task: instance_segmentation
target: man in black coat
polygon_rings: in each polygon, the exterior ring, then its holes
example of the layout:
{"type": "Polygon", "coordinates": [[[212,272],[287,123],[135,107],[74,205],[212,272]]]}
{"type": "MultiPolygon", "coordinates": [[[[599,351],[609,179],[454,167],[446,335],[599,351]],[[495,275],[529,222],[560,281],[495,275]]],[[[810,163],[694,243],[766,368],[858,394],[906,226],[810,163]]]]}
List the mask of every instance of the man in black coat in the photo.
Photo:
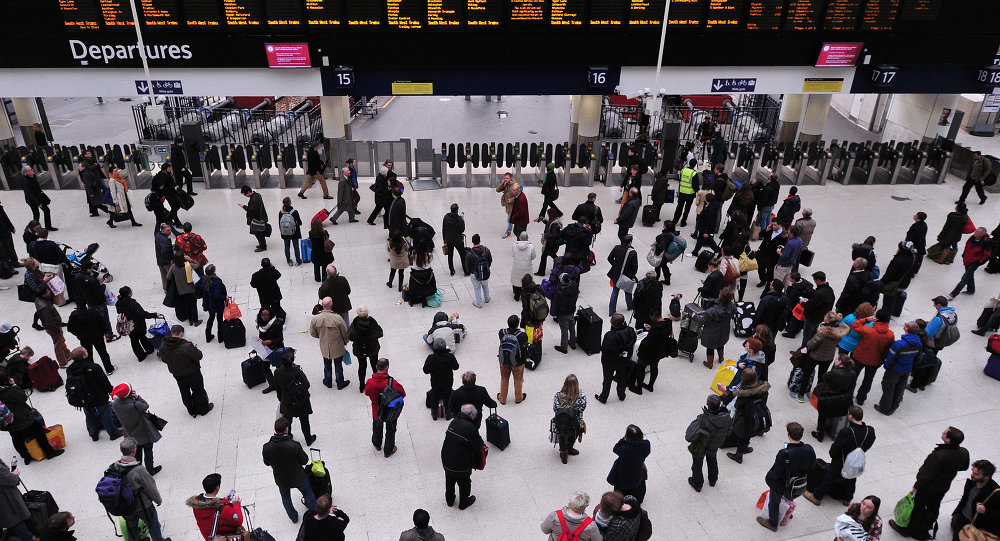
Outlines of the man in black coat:
{"type": "Polygon", "coordinates": [[[166,223],[161,223],[158,230],[154,234],[154,247],[156,262],[160,272],[162,289],[166,292],[166,274],[169,268],[172,263],[174,251],[173,243],[170,238],[173,231],[170,225],[166,223]]]}
{"type": "Polygon", "coordinates": [[[651,312],[662,313],[663,284],[658,281],[654,270],[648,270],[644,279],[637,283],[633,298],[633,302],[635,322],[635,329],[641,329],[646,324],[650,323],[650,316],[651,312]]]}
{"type": "Polygon", "coordinates": [[[484,406],[493,409],[498,407],[497,402],[490,397],[488,392],[485,387],[476,384],[476,374],[470,370],[462,374],[462,385],[457,389],[452,392],[449,402],[449,409],[452,411],[459,411],[464,404],[470,404],[476,408],[476,416],[472,419],[478,430],[481,425],[483,416],[482,411],[484,406]]]}
{"type": "MultiPolygon", "coordinates": [[[[609,308],[609,317],[617,311],[617,304],[620,288],[616,285],[621,275],[630,278],[633,282],[637,281],[636,273],[638,269],[638,254],[632,246],[632,235],[626,234],[621,240],[621,244],[614,247],[608,256],[607,261],[611,266],[607,274],[612,284],[609,308]]],[[[627,307],[632,311],[633,305],[632,289],[624,290],[627,307]]]]}
{"type": "Polygon", "coordinates": [[[575,209],[571,217],[572,220],[577,221],[582,217],[587,217],[587,224],[590,224],[590,231],[595,235],[600,233],[603,222],[603,215],[601,209],[595,203],[597,196],[596,192],[589,192],[587,201],[578,205],[575,209]]]}
{"type": "Polygon", "coordinates": [[[459,204],[453,203],[450,208],[450,212],[445,215],[442,222],[442,239],[448,258],[448,263],[451,275],[454,275],[456,271],[453,263],[453,254],[457,249],[461,267],[465,276],[470,274],[465,262],[466,248],[464,242],[464,236],[465,226],[464,217],[459,214],[459,204]]]}
{"type": "Polygon", "coordinates": [[[641,200],[638,194],[638,189],[633,188],[628,191],[629,198],[627,202],[623,205],[619,214],[614,223],[618,224],[618,238],[623,241],[629,234],[629,230],[635,223],[640,211],[641,200]]]}
{"type": "Polygon", "coordinates": [[[708,309],[719,297],[722,288],[724,277],[719,269],[720,263],[719,258],[712,258],[708,264],[708,269],[709,273],[702,282],[703,285],[697,288],[702,297],[701,304],[703,308],[708,309]]]}
{"type": "Polygon", "coordinates": [[[297,488],[304,498],[306,507],[311,511],[315,511],[316,499],[303,468],[305,464],[309,463],[309,458],[299,443],[293,439],[290,430],[290,421],[284,417],[280,417],[274,423],[275,434],[262,447],[263,464],[272,468],[273,477],[279,491],[285,511],[292,522],[297,524],[299,516],[291,499],[290,489],[297,488]]]}
{"type": "Polygon", "coordinates": [[[261,308],[271,308],[274,317],[284,320],[286,316],[285,311],[280,307],[280,302],[283,297],[277,281],[281,277],[281,273],[273,266],[268,258],[261,259],[261,269],[252,274],[250,285],[257,290],[261,308]]]}
{"type": "Polygon", "coordinates": [[[44,227],[50,231],[59,231],[52,226],[49,205],[50,199],[42,190],[34,170],[32,167],[26,167],[24,173],[22,183],[24,194],[26,204],[30,207],[34,221],[39,221],[40,215],[40,210],[44,217],[44,227]]]}
{"type": "Polygon", "coordinates": [[[214,403],[209,402],[200,365],[204,354],[192,343],[184,339],[184,327],[180,325],[173,325],[170,330],[171,335],[164,338],[160,349],[162,361],[166,363],[169,371],[176,381],[183,403],[189,414],[193,417],[200,415],[205,415],[214,408],[214,403]]]}
{"type": "Polygon", "coordinates": [[[580,215],[576,222],[569,224],[561,230],[560,235],[565,243],[565,250],[564,255],[570,256],[580,267],[582,273],[588,271],[590,267],[589,258],[590,248],[593,240],[594,234],[589,224],[589,220],[586,216],[580,215]]]}
{"type": "Polygon", "coordinates": [[[872,279],[871,274],[866,268],[868,262],[865,258],[859,257],[854,260],[852,270],[845,282],[844,287],[838,299],[836,306],[837,311],[842,314],[850,314],[854,312],[861,303],[866,301],[864,294],[864,290],[867,283],[872,279]]]}
{"type": "MultiPolygon", "coordinates": [[[[780,185],[776,173],[771,173],[767,183],[762,185],[759,189],[754,191],[755,199],[757,204],[759,220],[758,223],[762,232],[769,227],[771,213],[779,198],[780,185]]],[[[755,181],[754,184],[760,185],[759,181],[755,181]]]]}
{"type": "Polygon", "coordinates": [[[910,273],[911,277],[916,275],[921,267],[922,261],[926,253],[926,239],[928,228],[926,222],[927,216],[925,212],[920,211],[913,216],[914,222],[909,228],[904,240],[911,242],[916,250],[916,257],[910,273]]]}
{"type": "Polygon", "coordinates": [[[255,252],[261,252],[266,250],[266,238],[269,232],[269,224],[267,224],[268,219],[262,196],[250,187],[245,185],[241,189],[241,194],[250,199],[246,205],[239,205],[246,213],[246,221],[247,225],[253,227],[251,223],[255,220],[264,222],[266,227],[265,231],[255,232],[251,230],[251,234],[256,237],[259,245],[255,248],[255,252]]]}
{"type": "Polygon", "coordinates": [[[637,394],[641,395],[644,388],[649,391],[653,392],[653,386],[658,376],[658,362],[668,355],[668,340],[672,338],[672,322],[663,318],[659,308],[653,308],[649,312],[650,321],[643,326],[648,333],[639,345],[636,352],[638,363],[630,378],[630,390],[637,394]],[[649,367],[650,383],[645,384],[646,367],[649,367]]]}
{"type": "MultiPolygon", "coordinates": [[[[844,487],[843,491],[850,491],[840,495],[849,506],[854,493],[857,479],[843,479],[842,472],[844,462],[848,454],[859,448],[865,453],[872,447],[876,439],[876,434],[873,428],[863,422],[863,409],[859,406],[855,405],[848,408],[848,424],[837,433],[829,453],[831,460],[824,479],[812,492],[806,491],[803,495],[805,499],[818,506],[834,484],[844,487]]],[[[812,432],[813,436],[822,441],[822,426],[818,432],[812,432]]]]}
{"type": "Polygon", "coordinates": [[[758,263],[758,274],[760,281],[756,287],[763,287],[774,279],[774,268],[780,257],[778,250],[779,247],[783,247],[788,239],[788,236],[781,226],[781,224],[776,220],[771,222],[769,228],[760,232],[761,242],[755,253],[755,257],[758,263]]]}
{"type": "Polygon", "coordinates": [[[473,469],[479,467],[480,454],[484,443],[479,433],[475,420],[477,413],[475,406],[471,404],[463,404],[447,429],[441,452],[441,459],[445,474],[446,489],[445,496],[446,502],[449,507],[453,506],[456,498],[455,485],[458,485],[458,509],[463,510],[474,504],[477,498],[471,494],[471,474],[473,469]]]}
{"type": "Polygon", "coordinates": [[[909,526],[901,527],[892,518],[888,522],[890,527],[905,537],[921,540],[930,539],[929,531],[937,519],[941,502],[958,472],[969,468],[969,453],[961,444],[964,439],[964,432],[950,425],[941,435],[943,443],[938,445],[925,460],[917,473],[913,488],[914,500],[909,526]]]}
{"type": "Polygon", "coordinates": [[[150,188],[153,194],[164,197],[170,208],[169,209],[167,220],[172,225],[180,227],[181,223],[177,214],[180,204],[177,194],[177,185],[173,177],[171,164],[168,162],[163,164],[160,170],[152,179],[150,188]]]}
{"type": "Polygon", "coordinates": [[[815,283],[815,288],[804,303],[804,314],[802,347],[805,347],[808,342],[816,333],[819,325],[823,320],[826,314],[834,308],[835,294],[827,282],[825,272],[817,270],[812,276],[815,283]]]}
{"type": "Polygon", "coordinates": [[[634,329],[626,324],[624,316],[619,313],[614,313],[610,319],[611,327],[603,338],[601,348],[601,361],[603,373],[602,389],[600,394],[595,395],[595,398],[603,404],[607,402],[610,393],[612,382],[616,382],[616,390],[619,400],[625,401],[629,365],[636,339],[636,333],[634,329]]]}
{"type": "Polygon", "coordinates": [[[755,327],[759,324],[767,325],[773,335],[777,335],[779,328],[787,316],[788,310],[788,300],[783,291],[783,284],[781,280],[772,280],[769,289],[764,293],[756,310],[753,325],[755,327]]]}
{"type": "Polygon", "coordinates": [[[102,205],[105,187],[101,177],[100,170],[98,165],[87,166],[82,160],[78,166],[79,178],[86,195],[91,217],[95,217],[99,215],[100,204],[102,205]]]}
{"type": "Polygon", "coordinates": [[[388,217],[387,227],[390,233],[395,230],[399,229],[406,237],[409,234],[407,226],[406,211],[406,203],[402,196],[402,191],[398,188],[392,188],[392,202],[389,204],[387,213],[388,217]]]}
{"type": "Polygon", "coordinates": [[[812,469],[816,459],[814,449],[809,445],[801,442],[804,431],[802,425],[796,422],[791,422],[786,425],[788,442],[785,447],[777,452],[774,463],[765,476],[765,481],[770,490],[767,506],[768,518],[757,516],[757,522],[772,532],[776,532],[780,519],[779,515],[780,495],[784,494],[787,478],[805,475],[812,469]]]}
{"type": "Polygon", "coordinates": [[[715,486],[719,475],[717,456],[718,449],[722,446],[732,427],[732,421],[729,410],[723,405],[720,396],[711,393],[708,397],[702,412],[688,427],[685,434],[685,441],[692,442],[699,428],[705,428],[709,433],[705,456],[697,456],[693,454],[692,476],[688,478],[688,482],[696,492],[700,492],[703,486],[704,480],[702,472],[702,463],[707,461],[709,486],[715,486]]]}
{"type": "Polygon", "coordinates": [[[703,246],[708,246],[716,253],[722,251],[714,239],[720,224],[722,207],[721,202],[717,200],[715,194],[706,194],[705,205],[701,213],[697,214],[696,219],[696,226],[697,240],[691,252],[692,257],[696,257],[703,246]]]}
{"type": "Polygon", "coordinates": [[[883,309],[893,315],[896,304],[902,301],[899,293],[907,288],[911,279],[911,273],[916,255],[916,250],[910,242],[903,241],[898,244],[898,249],[887,267],[880,277],[884,287],[883,292],[883,309]]]}
{"type": "Polygon", "coordinates": [[[959,533],[965,525],[974,522],[974,526],[979,530],[996,535],[1000,534],[1000,496],[993,493],[1000,491],[1000,486],[993,478],[997,467],[987,460],[978,460],[972,463],[972,474],[965,484],[962,497],[952,514],[951,526],[953,533],[953,541],[959,541],[959,533]]]}
{"type": "Polygon", "coordinates": [[[66,367],[67,399],[71,396],[78,397],[85,396],[90,398],[83,405],[70,402],[70,406],[81,407],[85,415],[86,428],[93,441],[98,441],[100,430],[104,429],[112,440],[118,439],[122,434],[121,428],[116,427],[112,415],[112,410],[108,397],[114,389],[107,376],[90,358],[85,348],[77,347],[71,353],[72,362],[66,367]],[[82,388],[71,393],[71,388],[82,388]]]}
{"type": "Polygon", "coordinates": [[[186,182],[188,194],[193,196],[198,194],[193,191],[193,174],[188,170],[187,163],[187,159],[183,144],[183,139],[179,136],[174,139],[174,144],[169,148],[171,149],[170,160],[173,172],[175,184],[180,189],[186,182]]]}
{"type": "Polygon", "coordinates": [[[101,358],[105,371],[109,376],[117,369],[111,363],[106,346],[103,317],[95,310],[87,307],[82,303],[77,303],[77,307],[71,313],[67,321],[67,330],[79,340],[82,347],[86,349],[87,356],[92,359],[95,348],[101,358]]]}
{"type": "Polygon", "coordinates": [[[82,263],[80,272],[75,277],[75,290],[78,298],[73,299],[78,303],[82,302],[95,311],[101,316],[104,334],[108,342],[119,339],[113,333],[107,308],[105,293],[106,287],[104,282],[98,278],[93,268],[93,260],[87,259],[82,263]]]}
{"type": "Polygon", "coordinates": [[[808,298],[812,293],[814,289],[812,283],[802,277],[799,272],[792,272],[789,276],[790,282],[788,286],[785,290],[786,304],[787,311],[785,316],[787,323],[785,330],[781,335],[787,338],[794,338],[803,326],[803,322],[792,316],[792,311],[798,304],[803,297],[808,298]]]}
{"type": "Polygon", "coordinates": [[[13,240],[13,235],[16,231],[16,229],[7,215],[5,209],[0,204],[0,258],[7,260],[12,268],[18,263],[18,257],[13,240]]]}

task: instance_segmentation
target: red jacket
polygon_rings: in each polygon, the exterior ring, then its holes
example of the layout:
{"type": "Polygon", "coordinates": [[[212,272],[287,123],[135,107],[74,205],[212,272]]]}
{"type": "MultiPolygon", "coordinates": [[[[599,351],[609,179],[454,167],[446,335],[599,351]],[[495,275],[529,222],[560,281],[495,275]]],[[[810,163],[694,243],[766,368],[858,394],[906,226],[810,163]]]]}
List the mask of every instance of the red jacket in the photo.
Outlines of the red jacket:
{"type": "Polygon", "coordinates": [[[991,242],[989,236],[985,235],[981,240],[977,240],[974,236],[968,239],[963,254],[963,265],[967,266],[973,264],[981,264],[987,262],[991,256],[991,242]]]}
{"type": "Polygon", "coordinates": [[[872,327],[865,326],[868,320],[864,319],[851,324],[851,329],[860,334],[860,339],[853,355],[855,360],[866,366],[877,366],[882,364],[886,358],[889,350],[895,341],[894,333],[889,328],[888,323],[875,321],[872,327]]]}
{"type": "MultiPolygon", "coordinates": [[[[375,373],[365,384],[364,394],[369,397],[372,405],[372,415],[373,419],[378,419],[378,401],[379,395],[386,387],[388,383],[389,374],[375,373]]],[[[393,377],[394,388],[403,393],[405,398],[405,390],[398,380],[393,377]]]]}
{"type": "Polygon", "coordinates": [[[223,509],[220,513],[216,534],[232,534],[242,532],[243,514],[240,502],[231,502],[226,498],[206,498],[203,493],[189,498],[186,502],[187,506],[192,507],[195,519],[201,533],[206,541],[210,539],[215,518],[215,514],[221,505],[223,509]]]}
{"type": "Polygon", "coordinates": [[[530,220],[526,195],[522,192],[513,202],[512,211],[510,217],[510,221],[513,225],[520,226],[527,226],[530,220]]]}

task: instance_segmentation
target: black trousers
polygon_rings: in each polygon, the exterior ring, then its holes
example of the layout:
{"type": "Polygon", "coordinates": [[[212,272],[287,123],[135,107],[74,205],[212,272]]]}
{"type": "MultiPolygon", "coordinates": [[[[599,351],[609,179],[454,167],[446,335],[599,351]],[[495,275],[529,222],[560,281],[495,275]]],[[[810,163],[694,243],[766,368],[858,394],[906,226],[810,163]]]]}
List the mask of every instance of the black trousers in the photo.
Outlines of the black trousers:
{"type": "Polygon", "coordinates": [[[959,200],[964,202],[972,189],[974,187],[980,199],[985,201],[986,197],[984,191],[983,182],[975,181],[971,179],[967,179],[963,186],[959,200]]]}
{"type": "Polygon", "coordinates": [[[573,448],[578,436],[577,432],[573,431],[565,434],[561,432],[558,435],[558,443],[560,452],[564,453],[573,448]]]}
{"type": "Polygon", "coordinates": [[[544,219],[545,217],[547,208],[550,207],[561,213],[562,212],[556,205],[551,197],[546,195],[543,200],[543,204],[542,205],[538,217],[544,219]]]}
{"type": "Polygon", "coordinates": [[[363,389],[367,374],[367,368],[370,364],[372,374],[376,373],[376,366],[377,355],[365,354],[359,354],[354,351],[355,359],[358,365],[358,376],[361,388],[363,389]]]}
{"type": "Polygon", "coordinates": [[[51,229],[52,227],[50,210],[48,205],[44,205],[38,206],[31,205],[30,207],[32,212],[33,220],[35,221],[39,221],[40,213],[40,208],[43,215],[44,213],[44,227],[47,229],[51,229]]]}
{"type": "Polygon", "coordinates": [[[601,400],[607,400],[609,396],[612,382],[616,382],[616,391],[619,398],[623,400],[626,394],[628,362],[606,363],[602,362],[603,377],[602,390],[600,396],[601,400]]]}
{"type": "Polygon", "coordinates": [[[111,364],[104,337],[101,337],[95,341],[80,339],[81,345],[83,347],[87,350],[88,358],[93,359],[94,350],[96,349],[101,359],[104,368],[107,373],[114,369],[112,364],[111,364]]]}
{"type": "Polygon", "coordinates": [[[146,336],[146,333],[136,328],[129,335],[132,349],[139,362],[141,362],[150,354],[154,352],[154,348],[150,341],[146,336]]]}
{"type": "Polygon", "coordinates": [[[445,491],[446,501],[450,507],[455,501],[455,486],[458,485],[459,506],[467,502],[471,494],[471,471],[463,472],[454,472],[445,470],[446,493],[445,491]]]}
{"type": "Polygon", "coordinates": [[[266,248],[266,237],[264,233],[252,233],[252,235],[256,238],[258,242],[258,246],[262,248],[266,248]]]}
{"type": "Polygon", "coordinates": [[[180,391],[182,402],[190,415],[204,415],[208,410],[208,400],[207,393],[204,386],[204,380],[200,371],[180,376],[174,376],[180,391]]]}
{"type": "Polygon", "coordinates": [[[371,224],[374,224],[374,220],[378,215],[381,210],[385,212],[383,219],[384,224],[383,224],[385,228],[388,228],[388,206],[381,202],[376,199],[375,206],[372,212],[369,216],[367,221],[371,224]]]}
{"type": "Polygon", "coordinates": [[[470,274],[466,267],[465,258],[467,250],[463,243],[458,245],[448,244],[447,247],[447,253],[449,269],[453,274],[455,271],[455,267],[453,263],[453,253],[457,250],[463,272],[466,276],[470,274]]]}
{"type": "Polygon", "coordinates": [[[633,495],[640,504],[643,502],[646,491],[646,483],[645,479],[636,487],[631,489],[627,489],[623,487],[615,486],[614,490],[623,494],[624,495],[633,495]]]}
{"type": "MultiPolygon", "coordinates": [[[[311,430],[309,418],[309,414],[305,414],[298,417],[303,435],[305,439],[310,439],[312,435],[311,430]]],[[[294,419],[288,416],[284,416],[290,423],[294,419]]]]}
{"type": "Polygon", "coordinates": [[[925,540],[930,539],[929,532],[937,518],[939,513],[941,501],[945,495],[944,493],[931,493],[924,490],[918,490],[914,498],[914,504],[909,525],[905,530],[907,534],[914,539],[921,540],[925,540]]]}
{"type": "Polygon", "coordinates": [[[952,516],[951,522],[951,526],[953,534],[953,541],[959,541],[959,534],[963,527],[968,524],[972,522],[967,518],[960,512],[952,516]]]}
{"type": "MultiPolygon", "coordinates": [[[[540,259],[539,267],[537,273],[540,275],[545,275],[547,268],[547,258],[551,257],[553,260],[553,265],[558,255],[558,246],[550,250],[547,243],[546,246],[542,251],[540,259]]],[[[554,245],[554,241],[549,241],[552,242],[554,245]]]]}
{"type": "Polygon", "coordinates": [[[23,430],[17,431],[9,431],[13,446],[25,462],[32,458],[27,450],[25,443],[33,438],[37,441],[43,453],[48,457],[55,451],[51,446],[48,441],[45,429],[35,418],[32,424],[23,430]]]}
{"type": "Polygon", "coordinates": [[[673,219],[674,226],[677,227],[686,225],[686,224],[693,201],[694,202],[696,194],[690,194],[678,193],[677,203],[673,219]]]}
{"type": "Polygon", "coordinates": [[[397,421],[392,421],[384,422],[373,418],[372,429],[372,443],[375,447],[379,447],[383,448],[385,456],[389,456],[392,452],[395,445],[395,436],[397,425],[397,421]],[[383,427],[384,429],[384,441],[383,438],[383,427]]]}
{"type": "Polygon", "coordinates": [[[186,183],[187,192],[190,194],[193,193],[193,175],[190,171],[184,170],[175,171],[174,178],[179,189],[186,183]]]}

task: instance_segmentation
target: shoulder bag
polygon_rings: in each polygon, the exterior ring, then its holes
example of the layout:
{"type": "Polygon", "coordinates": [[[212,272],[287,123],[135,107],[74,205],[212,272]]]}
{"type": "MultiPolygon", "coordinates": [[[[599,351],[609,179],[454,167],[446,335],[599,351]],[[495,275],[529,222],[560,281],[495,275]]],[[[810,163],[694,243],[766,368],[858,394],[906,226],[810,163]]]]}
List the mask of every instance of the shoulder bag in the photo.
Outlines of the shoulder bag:
{"type": "MultiPolygon", "coordinates": [[[[998,535],[980,529],[975,527],[974,524],[979,515],[978,511],[970,523],[964,526],[960,531],[958,537],[959,541],[998,541],[998,535]]],[[[984,504],[997,493],[1000,489],[996,489],[980,503],[984,504]]]]}
{"type": "Polygon", "coordinates": [[[633,248],[629,247],[624,256],[619,277],[615,283],[615,287],[626,293],[631,294],[636,284],[636,281],[629,277],[623,274],[630,254],[634,252],[633,248]]]}

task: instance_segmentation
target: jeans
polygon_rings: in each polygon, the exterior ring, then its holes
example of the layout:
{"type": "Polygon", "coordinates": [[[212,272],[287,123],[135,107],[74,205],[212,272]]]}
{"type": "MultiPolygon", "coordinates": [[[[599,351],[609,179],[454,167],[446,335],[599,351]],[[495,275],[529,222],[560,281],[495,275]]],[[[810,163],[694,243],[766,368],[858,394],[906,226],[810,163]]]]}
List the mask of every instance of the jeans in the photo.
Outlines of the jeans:
{"type": "Polygon", "coordinates": [[[758,212],[758,224],[762,232],[768,229],[770,222],[770,217],[773,209],[773,205],[762,207],[758,212]]]}
{"type": "Polygon", "coordinates": [[[980,262],[978,263],[974,263],[965,266],[965,271],[956,287],[950,292],[952,297],[958,296],[966,287],[969,294],[974,294],[976,286],[975,287],[974,273],[984,262],[980,262]]]}
{"type": "Polygon", "coordinates": [[[200,371],[180,376],[174,376],[178,386],[182,401],[189,414],[193,415],[204,415],[208,410],[208,400],[207,393],[205,389],[203,376],[200,371]]]}
{"type": "Polygon", "coordinates": [[[506,405],[510,377],[513,373],[514,381],[514,392],[515,402],[519,402],[524,399],[522,391],[524,371],[525,367],[523,364],[518,366],[512,366],[500,364],[500,371],[501,379],[499,397],[499,402],[506,405]]]}
{"type": "Polygon", "coordinates": [[[510,221],[510,216],[509,213],[506,217],[506,226],[505,235],[510,235],[513,229],[513,225],[510,221]]]}
{"type": "Polygon", "coordinates": [[[132,349],[140,363],[150,354],[154,352],[154,348],[144,332],[136,328],[129,336],[132,349]]]}
{"type": "Polygon", "coordinates": [[[692,455],[693,460],[692,465],[692,480],[695,487],[702,488],[704,481],[702,470],[702,464],[706,461],[708,468],[708,480],[711,485],[717,481],[719,473],[717,458],[717,449],[707,451],[705,457],[700,457],[692,455]]]}
{"type": "Polygon", "coordinates": [[[124,518],[129,539],[140,539],[139,530],[139,520],[141,519],[147,524],[150,536],[153,541],[163,541],[163,537],[161,531],[161,526],[159,522],[155,504],[150,506],[133,514],[124,516],[124,518]]]}
{"type": "Polygon", "coordinates": [[[395,436],[397,425],[397,421],[393,421],[383,422],[377,419],[373,419],[372,428],[372,444],[377,448],[383,448],[386,457],[392,454],[395,443],[395,436]],[[383,426],[384,428],[384,442],[383,439],[383,426]]]}
{"type": "Polygon", "coordinates": [[[108,354],[106,344],[102,336],[94,342],[88,340],[80,339],[81,344],[87,351],[89,359],[94,359],[93,354],[95,348],[101,359],[105,372],[109,372],[113,370],[113,366],[110,361],[110,358],[108,354]]]}
{"type": "Polygon", "coordinates": [[[466,266],[465,260],[466,252],[466,248],[463,243],[458,245],[448,244],[447,247],[447,253],[449,269],[453,274],[455,271],[455,267],[453,263],[453,253],[457,250],[460,261],[460,264],[464,274],[468,275],[469,273],[466,266]]]}
{"type": "MultiPolygon", "coordinates": [[[[290,491],[292,487],[286,487],[278,486],[278,488],[284,508],[289,518],[294,522],[298,521],[299,516],[291,499],[290,491]]],[[[308,477],[305,477],[299,487],[296,487],[303,496],[305,500],[306,506],[309,510],[315,510],[316,501],[316,497],[313,492],[309,483],[308,477]]]]}
{"type": "Polygon", "coordinates": [[[780,520],[779,513],[779,509],[782,498],[779,496],[784,493],[785,487],[782,485],[773,486],[768,484],[770,491],[768,501],[768,521],[771,526],[776,527],[779,525],[780,520]]]}
{"type": "Polygon", "coordinates": [[[892,413],[898,408],[903,398],[909,374],[908,372],[900,372],[893,369],[886,369],[883,376],[882,385],[883,394],[879,403],[879,408],[885,413],[892,413]]]}
{"type": "Polygon", "coordinates": [[[8,528],[8,533],[12,534],[23,541],[33,541],[36,539],[26,524],[26,521],[22,521],[8,528]]]}
{"type": "Polygon", "coordinates": [[[205,328],[206,340],[211,334],[214,322],[218,322],[221,329],[222,321],[223,321],[221,312],[208,312],[208,317],[205,328]]]}
{"type": "Polygon", "coordinates": [[[577,343],[575,320],[572,314],[566,314],[568,315],[559,316],[558,319],[561,335],[560,346],[565,349],[568,345],[575,347],[577,343]]]}
{"type": "Polygon", "coordinates": [[[324,373],[323,383],[327,386],[332,386],[333,374],[335,370],[335,375],[338,386],[344,383],[343,370],[343,355],[334,359],[323,357],[324,373]],[[336,362],[334,366],[334,361],[336,362]]]}
{"type": "Polygon", "coordinates": [[[865,401],[866,399],[876,373],[880,365],[871,366],[867,366],[855,361],[853,365],[853,369],[855,373],[856,382],[863,368],[864,374],[860,387],[857,389],[856,400],[859,404],[865,401]]]}
{"type": "Polygon", "coordinates": [[[685,226],[688,218],[693,201],[695,200],[696,194],[692,193],[690,194],[678,193],[677,202],[673,219],[674,226],[685,226]]]}
{"type": "Polygon", "coordinates": [[[475,295],[475,300],[474,305],[478,307],[482,307],[483,302],[489,302],[490,298],[488,280],[479,281],[473,274],[471,280],[475,295]]]}
{"type": "Polygon", "coordinates": [[[463,472],[454,472],[445,470],[445,491],[446,502],[449,506],[453,505],[455,500],[455,486],[458,486],[459,505],[463,505],[469,499],[471,492],[471,471],[463,472]]]}
{"type": "Polygon", "coordinates": [[[283,239],[285,257],[287,262],[291,262],[291,255],[290,248],[294,249],[295,258],[296,264],[301,264],[301,260],[300,247],[299,239],[283,239]]]}
{"type": "Polygon", "coordinates": [[[821,321],[812,321],[807,318],[803,322],[803,334],[802,338],[801,347],[806,347],[806,345],[813,336],[817,333],[818,327],[821,321]]]}
{"type": "MultiPolygon", "coordinates": [[[[617,310],[619,293],[620,289],[617,287],[612,287],[609,306],[609,316],[614,314],[617,310]]],[[[624,291],[626,303],[628,310],[633,310],[633,299],[632,292],[628,291],[624,291]]]]}
{"type": "Polygon", "coordinates": [[[83,408],[87,430],[89,434],[92,438],[98,436],[101,429],[105,429],[111,438],[115,438],[120,434],[120,430],[114,424],[110,402],[97,407],[87,407],[83,408]]]}

